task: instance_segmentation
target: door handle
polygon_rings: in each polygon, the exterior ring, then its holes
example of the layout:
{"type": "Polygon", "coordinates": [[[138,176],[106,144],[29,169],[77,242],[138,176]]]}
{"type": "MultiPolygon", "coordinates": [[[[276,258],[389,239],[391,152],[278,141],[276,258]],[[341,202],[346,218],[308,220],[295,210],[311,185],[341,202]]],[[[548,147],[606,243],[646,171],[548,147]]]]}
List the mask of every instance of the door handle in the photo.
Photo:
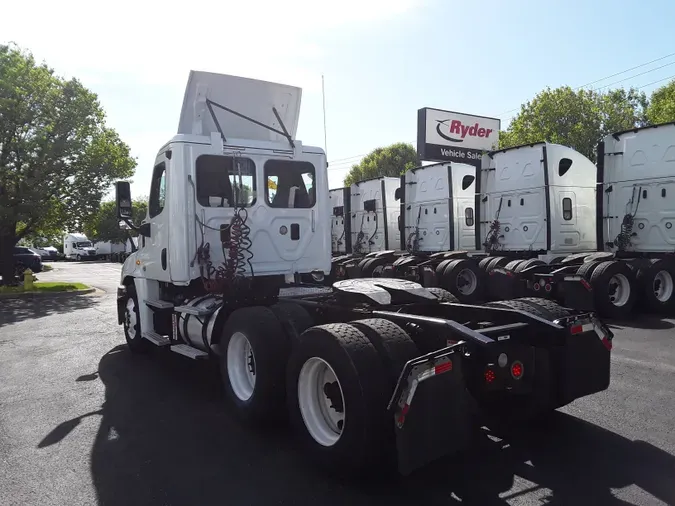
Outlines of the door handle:
{"type": "Polygon", "coordinates": [[[167,268],[167,249],[165,248],[163,248],[161,252],[161,265],[163,270],[166,270],[167,268]]]}

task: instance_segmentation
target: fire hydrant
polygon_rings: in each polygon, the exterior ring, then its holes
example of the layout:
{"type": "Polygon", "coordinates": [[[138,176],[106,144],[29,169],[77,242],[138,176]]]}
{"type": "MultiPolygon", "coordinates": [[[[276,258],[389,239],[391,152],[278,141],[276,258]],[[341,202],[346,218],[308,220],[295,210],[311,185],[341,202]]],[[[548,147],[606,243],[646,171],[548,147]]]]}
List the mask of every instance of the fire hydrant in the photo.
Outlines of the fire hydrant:
{"type": "Polygon", "coordinates": [[[23,288],[25,291],[29,290],[33,290],[34,287],[33,282],[33,273],[31,269],[27,268],[23,273],[24,277],[24,284],[23,288]]]}

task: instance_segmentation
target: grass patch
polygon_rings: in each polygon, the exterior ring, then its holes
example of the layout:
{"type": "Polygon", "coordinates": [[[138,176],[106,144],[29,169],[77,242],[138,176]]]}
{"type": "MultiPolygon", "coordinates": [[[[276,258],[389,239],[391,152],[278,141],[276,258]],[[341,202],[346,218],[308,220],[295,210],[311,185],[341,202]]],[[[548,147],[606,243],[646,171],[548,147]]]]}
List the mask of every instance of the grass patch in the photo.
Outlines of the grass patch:
{"type": "Polygon", "coordinates": [[[87,285],[81,283],[59,282],[35,282],[33,285],[33,290],[24,290],[23,286],[0,286],[0,294],[11,293],[42,292],[58,292],[80,290],[89,289],[87,285]]]}

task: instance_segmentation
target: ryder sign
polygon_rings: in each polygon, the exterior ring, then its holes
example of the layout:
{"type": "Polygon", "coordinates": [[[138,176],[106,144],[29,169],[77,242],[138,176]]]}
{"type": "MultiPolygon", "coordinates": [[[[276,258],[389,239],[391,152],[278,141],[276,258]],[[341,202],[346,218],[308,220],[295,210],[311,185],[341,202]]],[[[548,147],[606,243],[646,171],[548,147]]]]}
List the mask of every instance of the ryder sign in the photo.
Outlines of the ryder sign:
{"type": "Polygon", "coordinates": [[[452,161],[479,165],[482,153],[496,148],[498,144],[500,125],[499,119],[428,108],[418,110],[418,136],[417,147],[418,155],[421,161],[452,161]]]}

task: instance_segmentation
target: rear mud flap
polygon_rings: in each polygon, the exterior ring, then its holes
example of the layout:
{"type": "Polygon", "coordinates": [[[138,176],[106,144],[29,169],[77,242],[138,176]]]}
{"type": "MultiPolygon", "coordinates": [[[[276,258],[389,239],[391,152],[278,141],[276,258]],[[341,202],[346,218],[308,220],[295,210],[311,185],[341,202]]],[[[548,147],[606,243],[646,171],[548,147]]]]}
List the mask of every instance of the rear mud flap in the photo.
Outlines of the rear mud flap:
{"type": "Polygon", "coordinates": [[[439,458],[465,449],[470,442],[472,430],[472,414],[470,401],[461,368],[461,360],[453,360],[453,367],[450,373],[438,375],[420,383],[415,390],[414,398],[405,414],[404,423],[401,423],[400,413],[394,416],[399,473],[405,476],[439,458]]]}
{"type": "Polygon", "coordinates": [[[496,300],[508,300],[516,297],[519,291],[518,288],[520,281],[518,277],[512,273],[502,269],[497,268],[490,272],[488,279],[488,292],[491,299],[496,300]]]}
{"type": "Polygon", "coordinates": [[[559,292],[562,297],[562,301],[564,306],[569,308],[586,311],[595,311],[594,296],[592,289],[586,280],[581,276],[565,276],[560,283],[560,290],[559,292]]]}

